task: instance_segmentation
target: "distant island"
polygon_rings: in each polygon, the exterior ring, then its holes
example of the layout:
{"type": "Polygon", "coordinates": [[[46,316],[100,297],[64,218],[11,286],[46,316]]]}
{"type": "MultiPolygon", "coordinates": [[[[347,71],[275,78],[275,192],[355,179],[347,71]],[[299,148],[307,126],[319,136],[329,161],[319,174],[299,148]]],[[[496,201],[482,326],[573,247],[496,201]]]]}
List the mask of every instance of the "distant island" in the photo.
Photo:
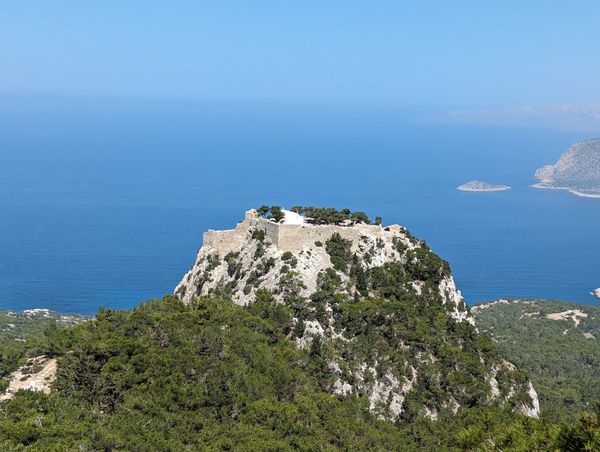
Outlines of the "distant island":
{"type": "Polygon", "coordinates": [[[506,185],[498,185],[480,181],[476,180],[473,180],[457,187],[457,190],[463,191],[476,192],[484,192],[503,191],[511,189],[511,187],[506,185]]]}
{"type": "Polygon", "coordinates": [[[600,198],[600,139],[593,139],[576,143],[567,150],[554,165],[547,165],[540,168],[534,173],[539,182],[532,186],[536,188],[555,189],[560,189],[567,190],[571,193],[583,197],[600,198]]]}

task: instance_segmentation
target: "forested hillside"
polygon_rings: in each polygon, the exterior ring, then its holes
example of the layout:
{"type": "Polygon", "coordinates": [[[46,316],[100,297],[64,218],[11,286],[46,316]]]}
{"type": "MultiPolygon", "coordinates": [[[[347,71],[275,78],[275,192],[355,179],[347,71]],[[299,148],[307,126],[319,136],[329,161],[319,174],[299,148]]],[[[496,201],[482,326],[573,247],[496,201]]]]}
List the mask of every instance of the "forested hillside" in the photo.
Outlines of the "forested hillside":
{"type": "Polygon", "coordinates": [[[473,406],[460,411],[457,416],[441,416],[436,422],[420,417],[395,423],[378,419],[370,413],[366,398],[334,396],[325,390],[329,378],[318,341],[308,350],[297,349],[286,337],[290,312],[265,293],[250,307],[241,307],[227,301],[207,298],[187,306],[173,297],[145,303],[130,311],[101,310],[96,320],[69,329],[55,329],[44,338],[43,352],[61,357],[55,392],[49,395],[21,391],[13,400],[0,405],[0,450],[12,450],[27,447],[33,450],[194,450],[400,450],[473,449],[486,444],[515,449],[536,448],[544,451],[557,440],[558,428],[495,406],[473,406]]]}
{"type": "Polygon", "coordinates": [[[576,419],[582,411],[595,411],[600,401],[600,307],[552,301],[532,300],[503,300],[477,306],[472,309],[478,327],[489,335],[507,358],[527,372],[537,390],[540,401],[542,413],[549,419],[555,421],[567,421],[576,419]]]}

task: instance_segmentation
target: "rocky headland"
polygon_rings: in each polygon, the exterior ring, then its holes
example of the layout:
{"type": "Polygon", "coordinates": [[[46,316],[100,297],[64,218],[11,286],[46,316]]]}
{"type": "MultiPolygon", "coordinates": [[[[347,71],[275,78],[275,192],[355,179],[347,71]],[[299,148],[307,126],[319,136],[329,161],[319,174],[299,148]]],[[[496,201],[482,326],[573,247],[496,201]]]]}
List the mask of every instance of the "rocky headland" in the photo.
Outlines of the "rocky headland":
{"type": "Polygon", "coordinates": [[[558,189],[567,190],[571,193],[583,197],[600,198],[600,139],[593,139],[576,143],[567,150],[555,164],[547,165],[540,168],[534,173],[539,182],[532,186],[536,188],[549,189],[558,189]]]}

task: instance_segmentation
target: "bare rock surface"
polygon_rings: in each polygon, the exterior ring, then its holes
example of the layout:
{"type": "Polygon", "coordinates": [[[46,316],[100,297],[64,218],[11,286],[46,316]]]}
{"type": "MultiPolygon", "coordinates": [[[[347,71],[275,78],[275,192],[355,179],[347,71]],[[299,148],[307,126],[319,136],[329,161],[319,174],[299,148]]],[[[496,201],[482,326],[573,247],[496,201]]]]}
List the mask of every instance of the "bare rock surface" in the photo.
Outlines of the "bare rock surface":
{"type": "Polygon", "coordinates": [[[29,359],[27,365],[21,367],[11,374],[9,385],[4,394],[0,395],[0,401],[11,399],[16,391],[23,390],[37,391],[45,393],[49,393],[52,384],[56,378],[57,364],[56,359],[43,356],[39,356],[34,358],[29,359]]]}

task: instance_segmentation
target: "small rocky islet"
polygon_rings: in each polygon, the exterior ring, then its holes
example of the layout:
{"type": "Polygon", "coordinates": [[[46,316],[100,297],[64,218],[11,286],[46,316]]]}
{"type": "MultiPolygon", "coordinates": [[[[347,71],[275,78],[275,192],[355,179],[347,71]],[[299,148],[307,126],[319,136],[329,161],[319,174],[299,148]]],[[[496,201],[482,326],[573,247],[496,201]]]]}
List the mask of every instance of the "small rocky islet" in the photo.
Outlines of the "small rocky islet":
{"type": "Polygon", "coordinates": [[[488,192],[505,191],[511,189],[511,187],[507,185],[501,185],[489,183],[477,180],[473,180],[457,187],[457,190],[471,192],[488,192]]]}

